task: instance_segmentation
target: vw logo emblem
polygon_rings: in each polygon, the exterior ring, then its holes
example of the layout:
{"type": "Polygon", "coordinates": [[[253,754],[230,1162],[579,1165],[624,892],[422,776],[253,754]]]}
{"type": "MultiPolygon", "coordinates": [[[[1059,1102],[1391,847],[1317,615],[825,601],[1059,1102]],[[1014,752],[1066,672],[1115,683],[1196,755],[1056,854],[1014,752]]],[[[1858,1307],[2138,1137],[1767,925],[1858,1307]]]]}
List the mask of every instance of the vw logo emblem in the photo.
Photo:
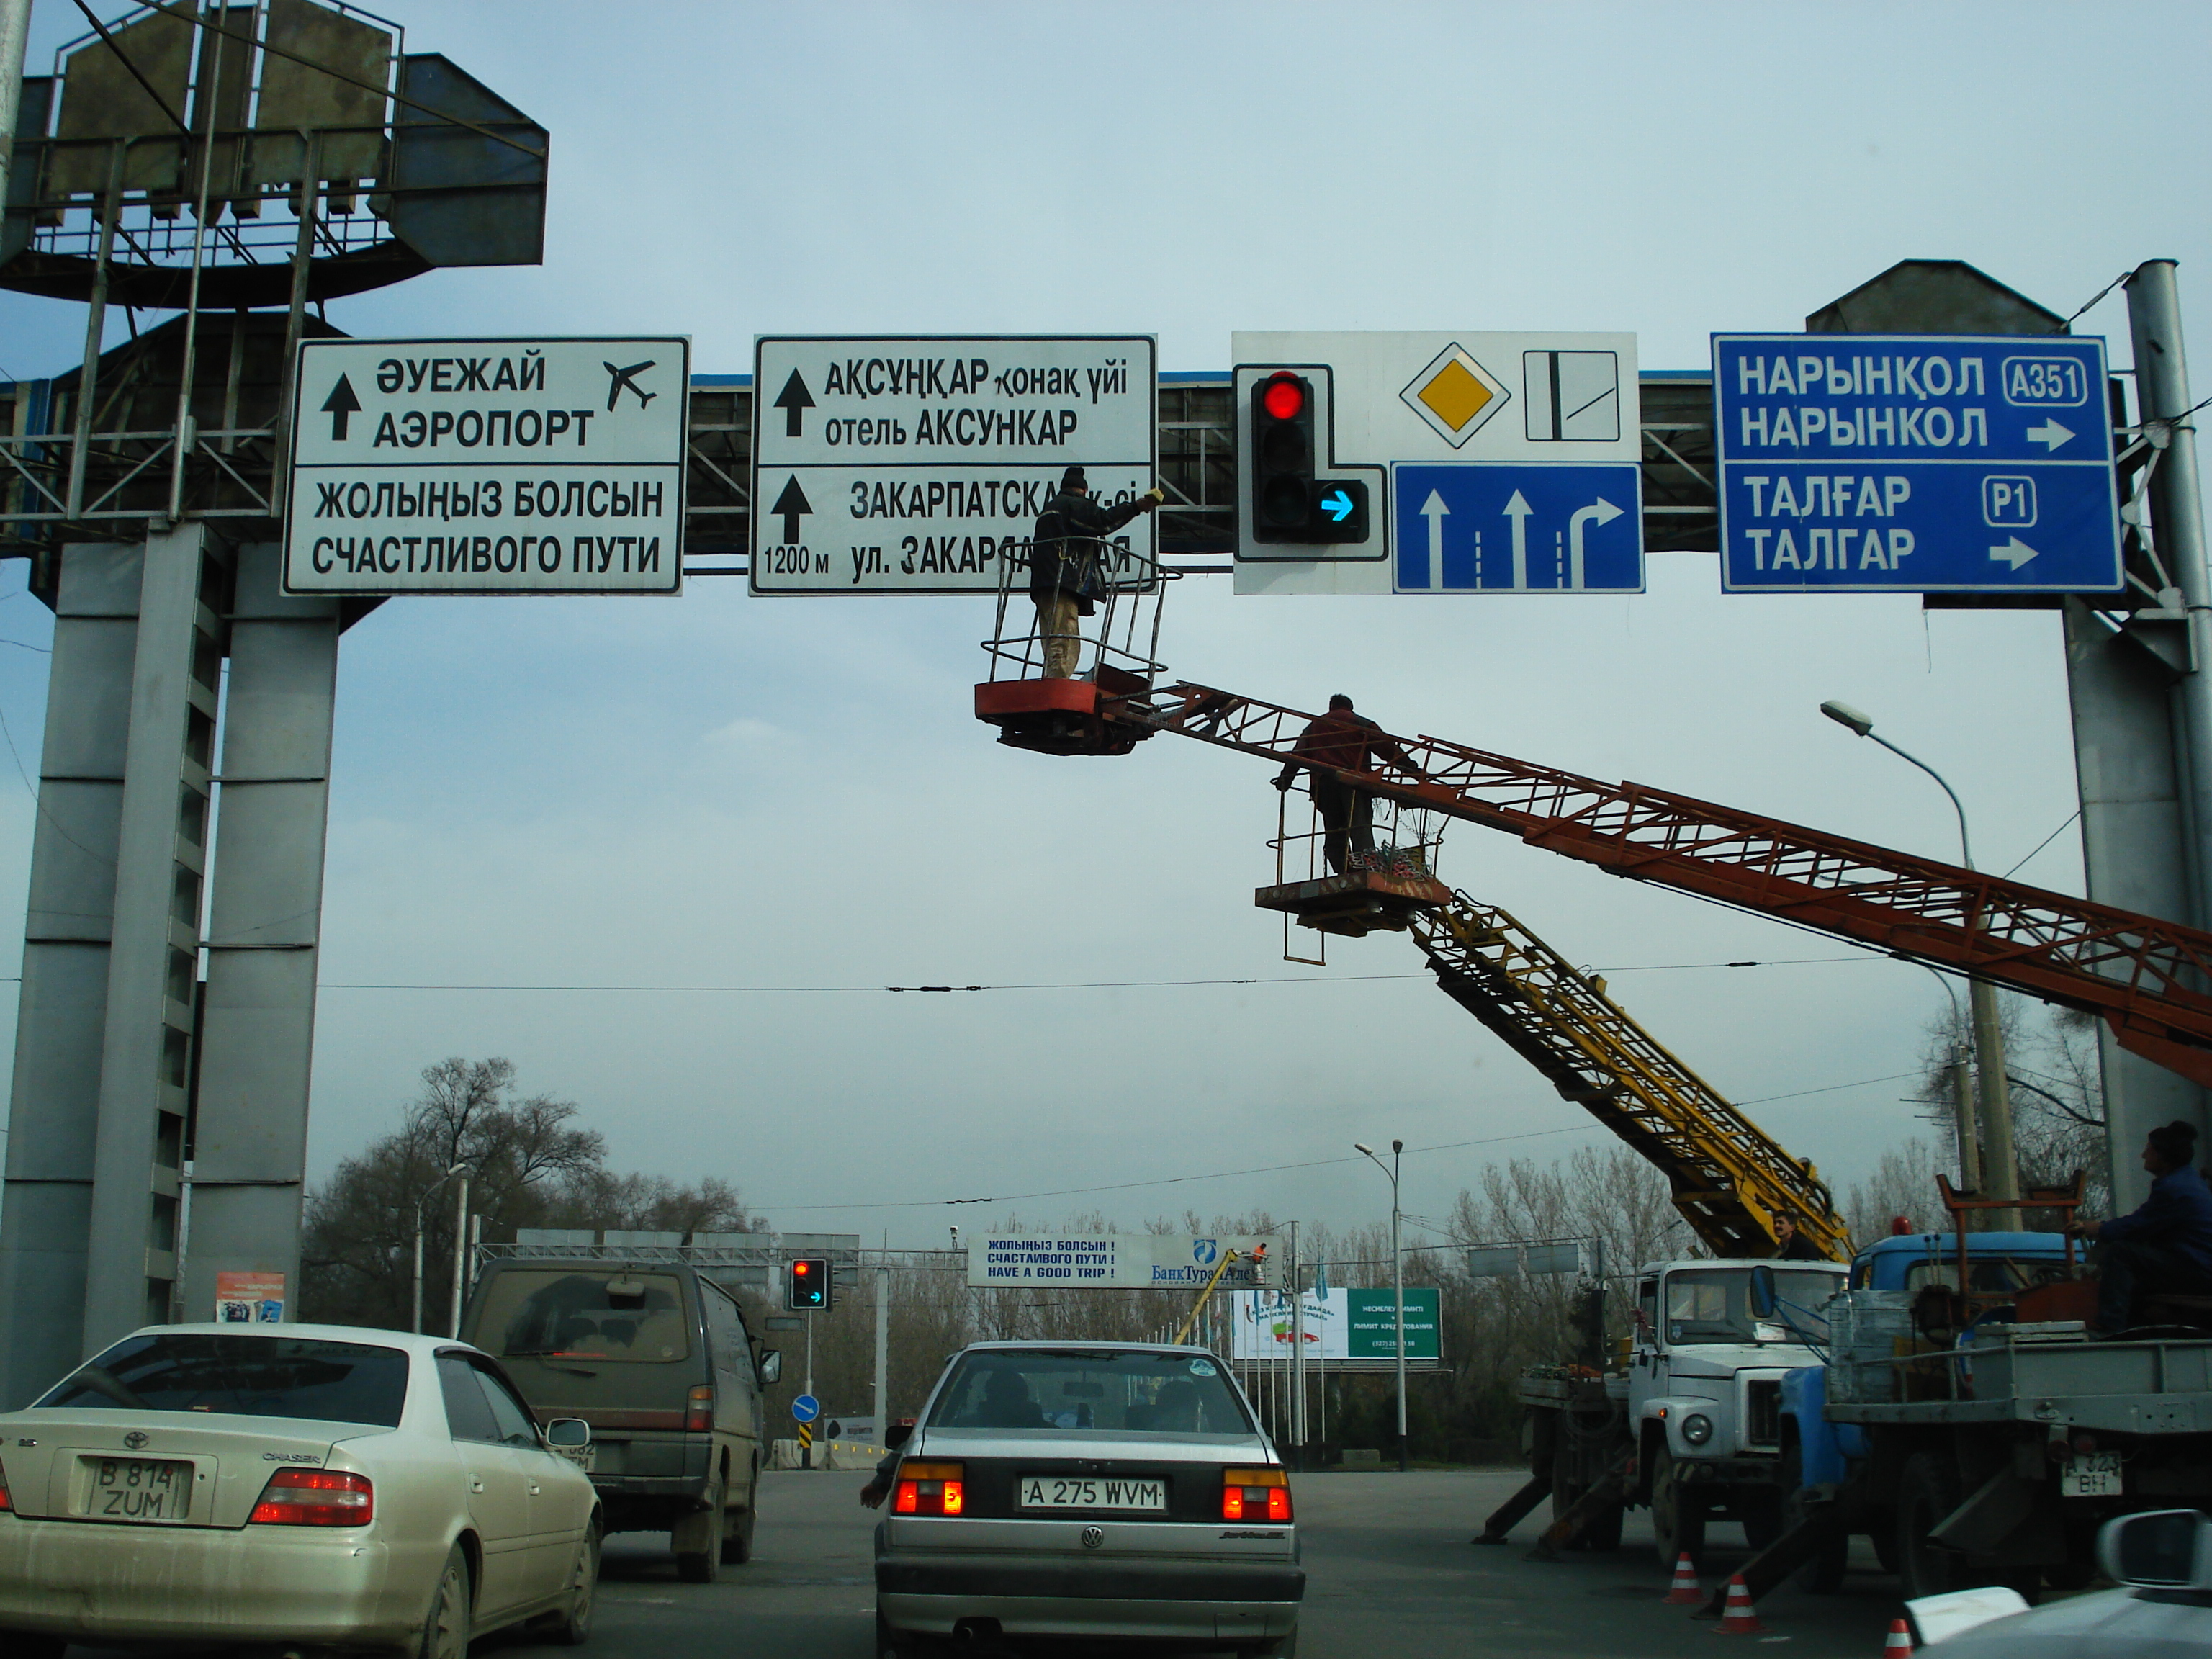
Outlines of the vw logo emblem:
{"type": "Polygon", "coordinates": [[[1081,1543],[1085,1548],[1097,1549],[1103,1545],[1104,1534],[1103,1528],[1094,1525],[1085,1527],[1081,1534],[1081,1543]]]}
{"type": "Polygon", "coordinates": [[[132,1450],[142,1449],[149,1443],[149,1437],[146,1432],[140,1431],[133,1431],[124,1436],[124,1443],[132,1450]]]}

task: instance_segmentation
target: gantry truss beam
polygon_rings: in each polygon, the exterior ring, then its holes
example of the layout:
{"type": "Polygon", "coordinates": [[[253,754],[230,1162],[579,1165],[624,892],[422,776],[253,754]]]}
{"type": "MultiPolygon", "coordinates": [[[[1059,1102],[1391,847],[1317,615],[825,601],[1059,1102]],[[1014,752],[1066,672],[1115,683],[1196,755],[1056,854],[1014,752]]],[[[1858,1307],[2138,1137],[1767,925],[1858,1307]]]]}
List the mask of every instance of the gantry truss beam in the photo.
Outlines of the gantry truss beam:
{"type": "Polygon", "coordinates": [[[1580,1104],[1668,1177],[1676,1209],[1708,1247],[1723,1258],[1771,1255],[1777,1248],[1772,1219],[1783,1209],[1802,1217],[1802,1231],[1832,1261],[1848,1261],[1850,1243],[1826,1184],[1668,1050],[1607,996],[1601,982],[1585,977],[1506,912],[1456,895],[1449,907],[1416,912],[1410,926],[1443,989],[1553,1085],[1563,1097],[1580,1104]]]}
{"type": "MultiPolygon", "coordinates": [[[[1415,770],[1342,774],[1355,787],[1403,804],[1515,834],[1528,843],[1630,877],[1799,925],[1942,969],[1971,974],[2104,1018],[2123,1046],[2201,1085],[2212,1087],[2212,1000],[2199,988],[2212,984],[2212,933],[1635,783],[1609,784],[1429,737],[1397,739],[1415,770]]],[[[1224,690],[1188,683],[1106,703],[1108,717],[1284,762],[1310,715],[1224,690]]]]}

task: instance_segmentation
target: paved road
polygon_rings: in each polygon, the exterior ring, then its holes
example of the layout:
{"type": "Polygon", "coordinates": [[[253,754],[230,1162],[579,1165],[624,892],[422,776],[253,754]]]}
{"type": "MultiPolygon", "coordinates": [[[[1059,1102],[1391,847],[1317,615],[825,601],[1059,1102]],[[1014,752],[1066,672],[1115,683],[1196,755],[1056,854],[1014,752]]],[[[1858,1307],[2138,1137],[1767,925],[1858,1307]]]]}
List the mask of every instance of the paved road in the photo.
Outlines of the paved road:
{"type": "MultiPolygon", "coordinates": [[[[1467,1540],[1522,1478],[1517,1471],[1306,1474],[1295,1486],[1310,1580],[1299,1659],[1464,1659],[1474,1638],[1483,1651],[1539,1654],[1547,1659],[1657,1659],[1780,1644],[1811,1659],[1875,1659],[1897,1605],[1898,1586],[1863,1554],[1840,1595],[1819,1598],[1780,1589],[1759,1607],[1768,1637],[1723,1638],[1681,1609],[1661,1605],[1666,1582],[1653,1566],[1650,1530],[1641,1512],[1631,1514],[1619,1553],[1539,1565],[1522,1559],[1536,1528],[1525,1522],[1508,1548],[1472,1548],[1467,1540]]],[[[620,1534],[608,1544],[599,1623],[587,1654],[606,1659],[872,1659],[872,1516],[856,1504],[861,1474],[788,1472],[765,1475],[757,1560],[706,1587],[678,1583],[662,1535],[620,1534]]],[[[510,1637],[479,1643],[475,1659],[529,1659],[565,1652],[510,1637]]],[[[1745,1556],[1717,1545],[1713,1565],[1726,1571],[1745,1556]]],[[[1735,1528],[1715,1524],[1718,1538],[1732,1538],[1735,1528]]]]}

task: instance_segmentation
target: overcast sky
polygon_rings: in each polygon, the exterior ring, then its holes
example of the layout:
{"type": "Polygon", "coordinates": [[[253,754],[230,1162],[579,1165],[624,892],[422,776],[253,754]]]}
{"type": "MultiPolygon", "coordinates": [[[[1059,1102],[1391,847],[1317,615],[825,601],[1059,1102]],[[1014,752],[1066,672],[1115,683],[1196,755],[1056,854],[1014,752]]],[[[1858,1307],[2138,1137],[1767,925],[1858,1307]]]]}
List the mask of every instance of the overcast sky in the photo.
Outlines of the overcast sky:
{"type": "MultiPolygon", "coordinates": [[[[422,1066],[449,1054],[511,1056],[526,1087],[574,1097],[626,1167],[731,1179],[780,1226],[941,1243],[948,1222],[1251,1211],[1353,1224],[1387,1212],[1387,1188],[1348,1143],[1405,1139],[1407,1208],[1435,1216],[1495,1158],[1554,1157],[1603,1135],[1432,987],[1402,936],[1331,943],[1326,971],[1282,963],[1279,920],[1251,907],[1277,805],[1261,762],[1163,738],[1121,760],[1051,760],[996,747],[969,711],[989,607],[977,599],[766,600],[703,580],[678,599],[396,600],[355,627],[343,645],[310,1160],[316,1176],[393,1123],[422,1066]],[[1267,983],[926,996],[811,989],[733,993],[365,991],[372,984],[816,987],[1213,980],[1267,983]]],[[[698,372],[746,372],[756,333],[1156,332],[1165,369],[1225,369],[1233,329],[1632,330],[1646,369],[1705,368],[1709,332],[1783,329],[1903,257],[1963,258],[2063,314],[2147,257],[2178,257],[2190,331],[2212,362],[2207,7],[2004,5],[599,5],[387,3],[415,51],[441,51],[551,129],[552,194],[542,269],[440,272],[329,308],[356,336],[688,332],[698,372]]],[[[1310,708],[1340,689],[1381,721],[1610,779],[1630,778],[1925,854],[1954,855],[1951,808],[1923,775],[1818,716],[1821,698],[1852,701],[1959,787],[1985,866],[2008,868],[2075,810],[2058,625],[2051,612],[1923,612],[1913,598],[1723,597],[1711,555],[1655,556],[1640,598],[1232,599],[1225,578],[1180,585],[1162,639],[1176,672],[1310,708]]],[[[1632,1014],[1840,1187],[1917,1126],[1902,1097],[1942,991],[1926,971],[1601,874],[1466,825],[1448,837],[1443,873],[1607,975],[1632,1014]]],[[[32,776],[52,625],[12,566],[0,625],[0,713],[32,776]]],[[[44,377],[76,362],[81,307],[0,294],[0,371],[44,377]]],[[[20,939],[31,798],[0,758],[0,924],[20,939]]],[[[2069,829],[2021,877],[2079,891],[2079,841],[2069,829]]],[[[38,0],[33,72],[82,23],[67,0],[38,0]]],[[[2078,322],[2127,361],[2124,305],[2110,298],[2078,322]]]]}

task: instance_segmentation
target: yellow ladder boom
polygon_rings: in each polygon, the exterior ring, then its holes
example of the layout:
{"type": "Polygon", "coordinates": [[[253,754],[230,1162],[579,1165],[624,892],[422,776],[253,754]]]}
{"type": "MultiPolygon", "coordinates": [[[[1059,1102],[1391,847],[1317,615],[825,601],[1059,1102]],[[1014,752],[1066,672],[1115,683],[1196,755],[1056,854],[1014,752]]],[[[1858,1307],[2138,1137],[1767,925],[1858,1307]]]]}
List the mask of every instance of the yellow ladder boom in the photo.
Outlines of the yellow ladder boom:
{"type": "Polygon", "coordinates": [[[1802,1217],[1802,1234],[1831,1261],[1849,1261],[1851,1246],[1830,1193],[1810,1164],[1795,1159],[1607,998],[1601,981],[1586,978],[1506,912],[1455,894],[1449,906],[1415,912],[1410,926],[1442,988],[1548,1079],[1565,1098],[1578,1103],[1668,1177],[1675,1207],[1709,1248],[1725,1258],[1773,1254],[1773,1218],[1784,1209],[1802,1217]]]}

